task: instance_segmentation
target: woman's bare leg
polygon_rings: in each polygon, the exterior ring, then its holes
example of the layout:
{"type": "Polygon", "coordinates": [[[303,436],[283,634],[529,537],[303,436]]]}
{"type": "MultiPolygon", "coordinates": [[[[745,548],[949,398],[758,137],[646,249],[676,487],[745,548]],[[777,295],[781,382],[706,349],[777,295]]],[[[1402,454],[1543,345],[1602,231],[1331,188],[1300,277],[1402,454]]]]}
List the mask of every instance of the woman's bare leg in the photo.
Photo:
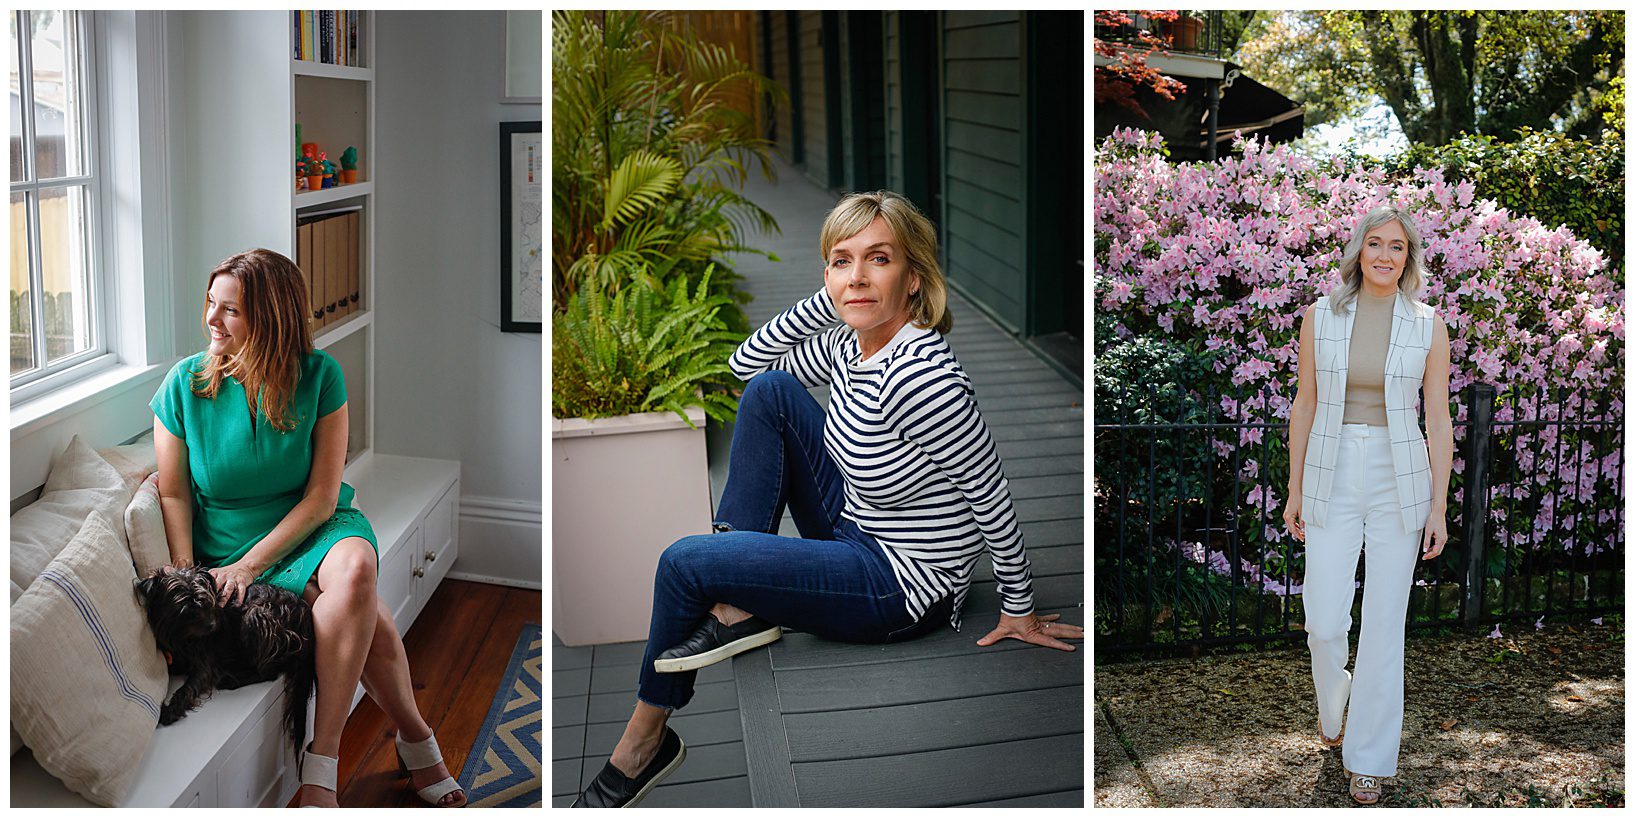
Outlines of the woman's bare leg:
{"type": "Polygon", "coordinates": [[[670,714],[669,710],[638,701],[634,711],[621,738],[611,754],[610,762],[628,777],[635,778],[653,757],[662,742],[665,726],[670,714]]]}
{"type": "Polygon", "coordinates": [[[725,603],[717,603],[711,608],[710,613],[723,624],[729,626],[734,625],[750,617],[749,613],[725,603]]]}
{"type": "MultiPolygon", "coordinates": [[[[671,711],[638,700],[625,730],[610,757],[610,762],[628,777],[636,777],[653,757],[662,742],[665,727],[671,711]]],[[[725,603],[718,603],[711,608],[710,614],[727,626],[735,624],[749,617],[748,613],[725,603]]]]}
{"type": "MultiPolygon", "coordinates": [[[[342,732],[371,642],[374,628],[376,566],[374,549],[365,538],[351,537],[334,544],[316,572],[316,593],[310,583],[306,596],[312,607],[316,645],[317,692],[310,750],[316,755],[338,757],[342,732]]],[[[298,792],[298,803],[337,807],[336,792],[307,784],[298,792]]]]}
{"type": "MultiPolygon", "coordinates": [[[[377,597],[373,638],[362,671],[361,679],[367,693],[381,708],[397,729],[399,736],[406,742],[421,741],[432,735],[432,729],[422,716],[415,700],[410,672],[403,641],[385,604],[377,597]]],[[[431,767],[411,771],[411,783],[417,791],[451,776],[445,764],[440,763],[431,767]]],[[[444,796],[439,803],[445,806],[454,806],[464,802],[463,792],[455,791],[444,796]]]]}

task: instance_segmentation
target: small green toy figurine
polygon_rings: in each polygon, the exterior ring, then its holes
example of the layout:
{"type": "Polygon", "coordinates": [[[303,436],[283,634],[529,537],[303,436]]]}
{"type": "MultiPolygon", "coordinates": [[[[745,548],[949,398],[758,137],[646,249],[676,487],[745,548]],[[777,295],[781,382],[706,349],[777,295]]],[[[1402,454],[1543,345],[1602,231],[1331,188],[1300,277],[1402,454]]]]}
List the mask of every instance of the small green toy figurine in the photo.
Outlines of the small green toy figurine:
{"type": "Polygon", "coordinates": [[[341,157],[342,173],[342,181],[346,184],[352,184],[357,182],[357,151],[355,147],[349,146],[343,153],[341,157]]]}

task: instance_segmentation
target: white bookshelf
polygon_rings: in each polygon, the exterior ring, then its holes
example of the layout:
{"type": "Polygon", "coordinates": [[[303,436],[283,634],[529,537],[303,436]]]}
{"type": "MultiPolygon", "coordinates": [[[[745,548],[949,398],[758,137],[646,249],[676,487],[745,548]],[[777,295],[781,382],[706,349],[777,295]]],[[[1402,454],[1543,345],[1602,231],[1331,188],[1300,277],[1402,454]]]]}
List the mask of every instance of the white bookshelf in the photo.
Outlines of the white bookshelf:
{"type": "MultiPolygon", "coordinates": [[[[295,247],[295,223],[301,216],[342,207],[360,207],[360,299],[355,312],[315,330],[314,345],[335,357],[347,374],[352,434],[348,447],[348,465],[362,461],[374,451],[375,331],[373,312],[375,286],[374,253],[376,199],[374,194],[375,98],[375,72],[373,66],[375,22],[373,11],[360,14],[358,33],[361,66],[341,66],[309,60],[287,59],[291,95],[286,130],[292,134],[291,149],[286,154],[291,190],[291,248],[295,247]],[[315,142],[338,167],[340,156],[348,146],[358,148],[360,181],[319,190],[295,190],[294,159],[299,148],[292,139],[296,123],[302,125],[302,142],[315,142]]],[[[283,12],[288,54],[295,53],[295,33],[289,24],[290,12],[283,12]]]]}

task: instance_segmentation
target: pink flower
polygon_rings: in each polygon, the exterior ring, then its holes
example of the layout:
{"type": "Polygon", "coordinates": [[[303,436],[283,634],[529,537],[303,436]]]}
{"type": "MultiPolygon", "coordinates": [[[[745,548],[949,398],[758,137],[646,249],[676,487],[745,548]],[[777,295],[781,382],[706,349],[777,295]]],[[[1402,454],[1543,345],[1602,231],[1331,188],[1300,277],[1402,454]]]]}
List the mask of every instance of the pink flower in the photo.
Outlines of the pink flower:
{"type": "MultiPolygon", "coordinates": [[[[1314,162],[1294,149],[1239,137],[1243,156],[1214,163],[1171,163],[1161,156],[1158,135],[1120,128],[1100,146],[1094,182],[1097,307],[1111,320],[1112,341],[1162,334],[1164,341],[1211,353],[1212,362],[1197,373],[1221,395],[1217,420],[1275,423],[1289,415],[1303,309],[1335,284],[1342,248],[1359,218],[1380,202],[1395,201],[1413,211],[1425,243],[1427,267],[1421,298],[1442,316],[1448,328],[1455,417],[1467,423],[1470,411],[1460,392],[1479,380],[1500,388],[1496,433],[1515,461],[1490,475],[1493,519],[1514,521],[1494,535],[1516,546],[1555,547],[1565,539],[1556,530],[1573,533],[1587,553],[1622,542],[1622,532],[1607,534],[1623,505],[1618,436],[1571,427],[1511,425],[1519,421],[1620,418],[1624,375],[1624,302],[1621,271],[1609,271],[1605,255],[1563,228],[1551,228],[1476,197],[1473,182],[1449,183],[1442,173],[1427,170],[1389,179],[1377,164],[1334,158],[1314,162]],[[1582,390],[1591,400],[1556,405],[1560,387],[1582,390]],[[1518,402],[1509,392],[1516,387],[1545,391],[1518,402]],[[1557,510],[1557,497],[1577,504],[1557,510]],[[1243,399],[1226,394],[1241,387],[1243,399]]],[[[1210,437],[1211,452],[1224,460],[1241,456],[1242,480],[1259,480],[1261,447],[1280,463],[1286,432],[1273,429],[1222,430],[1210,437]]],[[[1250,564],[1264,557],[1299,559],[1297,548],[1278,531],[1243,531],[1250,564]]],[[[1267,499],[1264,489],[1249,508],[1264,511],[1267,499]]],[[[1464,425],[1454,427],[1457,446],[1467,435],[1464,425]]]]}

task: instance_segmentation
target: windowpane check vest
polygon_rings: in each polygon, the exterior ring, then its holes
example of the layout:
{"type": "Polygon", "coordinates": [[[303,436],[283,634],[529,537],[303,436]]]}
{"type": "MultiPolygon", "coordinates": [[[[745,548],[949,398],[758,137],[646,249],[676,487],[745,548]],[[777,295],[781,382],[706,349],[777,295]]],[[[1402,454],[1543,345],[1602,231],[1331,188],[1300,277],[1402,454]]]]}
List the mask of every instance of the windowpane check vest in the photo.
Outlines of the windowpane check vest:
{"type": "MultiPolygon", "coordinates": [[[[1404,532],[1423,530],[1431,509],[1431,480],[1427,445],[1418,421],[1418,402],[1434,329],[1433,309],[1399,293],[1395,301],[1385,368],[1385,400],[1388,430],[1404,532]]],[[[1342,315],[1333,312],[1328,296],[1319,298],[1313,311],[1317,407],[1305,452],[1302,485],[1302,516],[1313,525],[1324,527],[1332,490],[1344,408],[1350,343],[1355,315],[1355,304],[1342,315]]]]}

